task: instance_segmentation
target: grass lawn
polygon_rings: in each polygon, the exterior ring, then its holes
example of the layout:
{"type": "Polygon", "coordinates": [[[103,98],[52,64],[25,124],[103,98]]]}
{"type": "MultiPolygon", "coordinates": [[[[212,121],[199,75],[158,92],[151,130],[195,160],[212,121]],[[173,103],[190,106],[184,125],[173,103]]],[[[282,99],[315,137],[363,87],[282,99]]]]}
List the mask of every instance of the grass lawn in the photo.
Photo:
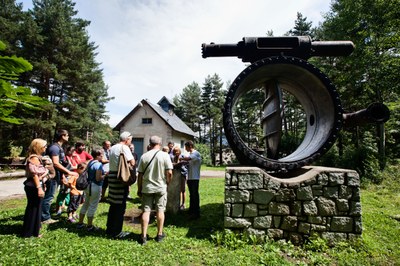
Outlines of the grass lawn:
{"type": "MultiPolygon", "coordinates": [[[[136,214],[140,203],[136,196],[128,205],[124,230],[133,233],[125,240],[111,240],[104,234],[108,208],[108,203],[100,203],[94,223],[100,227],[99,231],[92,233],[76,229],[75,226],[66,222],[66,213],[58,223],[43,226],[43,238],[33,238],[25,239],[19,237],[26,202],[25,198],[0,201],[0,265],[172,265],[336,265],[400,265],[400,223],[392,216],[400,213],[399,208],[400,202],[399,181],[394,181],[386,184],[368,186],[362,190],[363,238],[359,243],[342,243],[333,248],[327,247],[325,241],[317,238],[301,247],[295,247],[290,243],[267,240],[259,241],[253,238],[236,235],[223,230],[224,178],[203,178],[200,183],[201,210],[202,216],[200,220],[188,221],[186,214],[167,215],[165,229],[167,237],[161,244],[151,239],[146,246],[141,246],[138,242],[141,227],[136,222],[132,222],[132,215],[136,214]]],[[[156,235],[156,225],[153,220],[149,228],[150,239],[156,235]]],[[[136,184],[131,191],[132,196],[136,195],[136,184]]]]}

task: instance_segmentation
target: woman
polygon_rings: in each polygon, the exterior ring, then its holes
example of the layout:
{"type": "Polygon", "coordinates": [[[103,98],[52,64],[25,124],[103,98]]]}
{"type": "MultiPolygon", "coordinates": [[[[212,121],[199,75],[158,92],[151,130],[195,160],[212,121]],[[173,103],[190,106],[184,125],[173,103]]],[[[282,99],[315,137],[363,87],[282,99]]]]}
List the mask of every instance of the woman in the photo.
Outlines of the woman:
{"type": "Polygon", "coordinates": [[[24,183],[25,187],[24,188],[27,198],[27,204],[24,217],[22,236],[25,237],[42,237],[39,233],[41,226],[42,202],[44,195],[43,185],[46,181],[49,173],[49,171],[43,164],[42,159],[42,155],[45,151],[48,143],[42,139],[34,139],[29,146],[27,162],[26,163],[26,175],[27,179],[24,183]]]}
{"type": "Polygon", "coordinates": [[[88,179],[90,183],[88,187],[84,190],[85,199],[84,203],[81,208],[79,217],[79,221],[76,228],[83,228],[84,226],[83,222],[87,212],[87,231],[93,231],[97,229],[93,224],[94,215],[97,209],[100,200],[102,189],[105,172],[103,169],[102,159],[103,153],[103,149],[94,149],[91,154],[94,159],[88,163],[87,167],[88,175],[88,179]]]}
{"type": "Polygon", "coordinates": [[[187,162],[180,160],[184,157],[181,153],[181,149],[177,146],[173,147],[172,152],[173,156],[172,161],[174,168],[174,170],[179,170],[181,175],[180,182],[180,210],[185,210],[185,206],[186,194],[185,190],[186,186],[187,175],[188,171],[187,166],[187,162]]]}

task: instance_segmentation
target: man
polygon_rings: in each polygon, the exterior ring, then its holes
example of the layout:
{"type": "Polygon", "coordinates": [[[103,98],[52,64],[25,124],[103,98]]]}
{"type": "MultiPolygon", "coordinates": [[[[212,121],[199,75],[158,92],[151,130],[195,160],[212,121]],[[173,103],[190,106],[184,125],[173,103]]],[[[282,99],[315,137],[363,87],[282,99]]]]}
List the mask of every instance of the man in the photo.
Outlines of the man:
{"type": "Polygon", "coordinates": [[[168,143],[168,151],[167,153],[169,154],[171,161],[172,161],[174,157],[173,150],[174,146],[174,142],[170,141],[168,143]]]}
{"type": "Polygon", "coordinates": [[[75,144],[75,149],[74,154],[79,158],[80,162],[81,163],[85,163],[91,160],[93,160],[93,158],[89,153],[85,151],[85,143],[82,141],[77,141],[75,144]]]}
{"type": "Polygon", "coordinates": [[[44,198],[42,204],[42,223],[49,224],[55,222],[55,220],[51,219],[50,209],[52,201],[54,197],[57,187],[60,183],[63,177],[63,174],[71,176],[78,176],[77,172],[73,172],[66,168],[67,162],[64,151],[62,147],[69,139],[69,135],[67,130],[61,129],[56,132],[55,137],[55,142],[47,148],[47,154],[51,159],[53,163],[54,167],[56,171],[56,175],[54,179],[50,179],[45,183],[46,189],[44,198]]]}
{"type": "Polygon", "coordinates": [[[161,138],[157,136],[152,136],[150,139],[150,150],[141,156],[138,168],[139,175],[138,176],[138,195],[142,200],[142,205],[143,213],[141,219],[141,233],[142,231],[141,240],[142,244],[145,245],[147,241],[147,232],[150,214],[154,201],[155,205],[157,224],[157,234],[156,241],[160,242],[165,238],[165,234],[163,232],[163,228],[165,217],[164,213],[166,208],[167,194],[167,186],[171,180],[173,166],[168,154],[164,152],[160,152],[161,144],[161,138]]]}
{"type": "Polygon", "coordinates": [[[103,158],[102,156],[103,169],[106,174],[103,183],[101,197],[101,201],[105,201],[105,195],[108,185],[108,181],[109,163],[110,156],[111,142],[107,140],[105,141],[104,141],[102,145],[103,149],[103,158]]]}
{"type": "Polygon", "coordinates": [[[190,154],[187,156],[185,156],[181,159],[189,162],[188,167],[188,176],[187,183],[189,191],[190,198],[189,217],[192,220],[200,218],[200,205],[199,188],[200,174],[201,160],[201,156],[198,151],[194,149],[194,143],[191,141],[187,141],[185,144],[185,150],[190,154]]]}
{"type": "Polygon", "coordinates": [[[135,165],[135,161],[129,147],[131,143],[132,139],[131,133],[125,131],[120,134],[120,142],[117,144],[111,147],[110,151],[108,183],[109,187],[108,201],[110,204],[107,220],[107,227],[106,232],[110,237],[117,238],[122,238],[126,237],[129,233],[122,231],[125,209],[126,211],[126,204],[127,198],[129,191],[129,187],[124,184],[117,179],[117,174],[119,162],[119,157],[121,152],[123,152],[129,164],[134,167],[135,165]]]}

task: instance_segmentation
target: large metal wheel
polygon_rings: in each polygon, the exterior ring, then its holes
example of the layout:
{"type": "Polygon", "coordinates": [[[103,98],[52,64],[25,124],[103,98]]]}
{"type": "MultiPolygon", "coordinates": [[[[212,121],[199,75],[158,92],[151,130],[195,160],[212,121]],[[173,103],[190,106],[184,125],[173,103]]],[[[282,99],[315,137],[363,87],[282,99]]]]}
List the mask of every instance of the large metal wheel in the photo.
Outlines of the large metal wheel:
{"type": "Polygon", "coordinates": [[[334,86],[327,76],[311,64],[299,58],[279,56],[266,58],[255,62],[242,71],[232,84],[228,92],[225,103],[223,116],[225,134],[229,143],[237,158],[242,165],[255,166],[277,172],[284,172],[299,168],[312,162],[326,152],[333,145],[342,126],[342,109],[339,97],[334,86]],[[264,137],[270,150],[274,153],[278,150],[282,128],[282,116],[280,106],[280,93],[283,89],[293,95],[301,105],[304,111],[306,119],[306,128],[304,137],[297,149],[281,158],[270,158],[266,155],[258,153],[246,145],[235,127],[233,116],[233,110],[242,95],[251,90],[260,87],[265,88],[266,94],[263,108],[264,112],[261,122],[264,133],[264,137]]]}

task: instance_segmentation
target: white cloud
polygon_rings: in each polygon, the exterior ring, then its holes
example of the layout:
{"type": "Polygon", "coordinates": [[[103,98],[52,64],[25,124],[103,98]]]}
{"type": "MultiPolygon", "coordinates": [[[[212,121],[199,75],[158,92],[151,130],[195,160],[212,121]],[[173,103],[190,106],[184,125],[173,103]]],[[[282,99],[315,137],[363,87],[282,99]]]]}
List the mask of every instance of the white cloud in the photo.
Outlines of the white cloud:
{"type": "Polygon", "coordinates": [[[329,11],[329,1],[323,0],[242,0],[159,0],[155,1],[137,0],[76,0],[77,16],[92,22],[87,31],[94,42],[99,46],[97,59],[104,71],[105,82],[109,85],[109,95],[116,98],[106,106],[110,116],[109,123],[114,126],[137,105],[140,100],[146,98],[155,103],[163,96],[172,97],[181,92],[183,88],[194,81],[201,85],[207,76],[217,73],[224,82],[231,81],[246,67],[238,58],[212,58],[202,59],[201,54],[201,44],[213,42],[220,43],[236,43],[246,36],[265,36],[268,30],[273,30],[275,36],[280,36],[292,28],[298,11],[316,26],[321,19],[321,12],[329,11]]]}

